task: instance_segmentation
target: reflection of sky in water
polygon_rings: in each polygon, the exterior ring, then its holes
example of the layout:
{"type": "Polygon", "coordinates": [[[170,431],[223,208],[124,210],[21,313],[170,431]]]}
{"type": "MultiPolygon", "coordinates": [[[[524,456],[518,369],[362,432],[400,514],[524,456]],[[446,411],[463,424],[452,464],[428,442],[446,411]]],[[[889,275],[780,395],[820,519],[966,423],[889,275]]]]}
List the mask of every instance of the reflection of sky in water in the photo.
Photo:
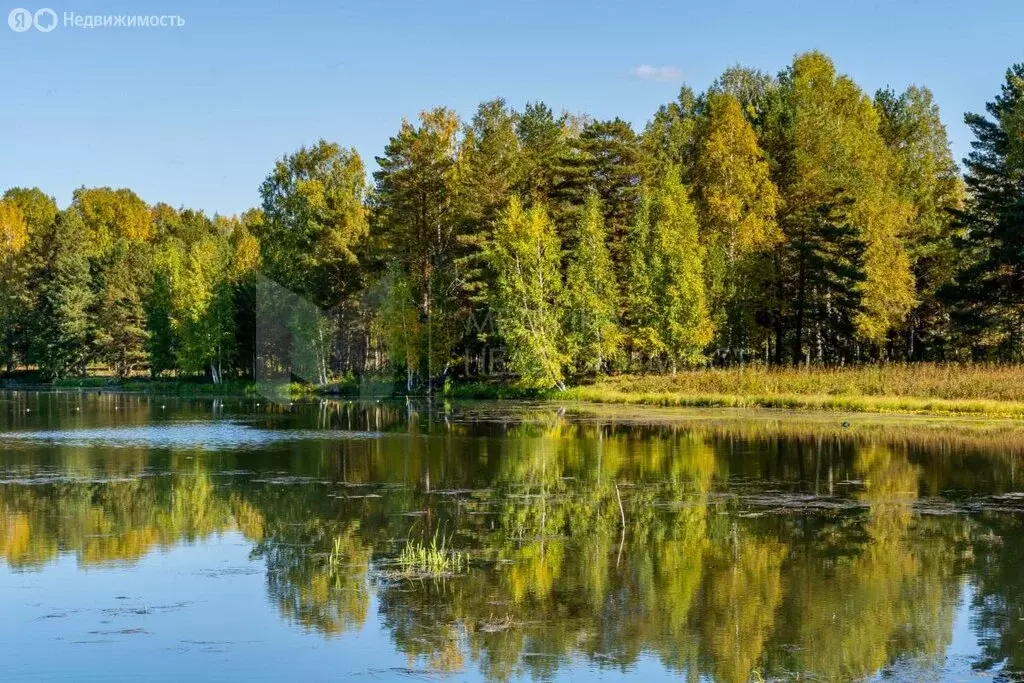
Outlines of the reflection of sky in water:
{"type": "MultiPolygon", "coordinates": [[[[227,532],[198,543],[180,543],[165,551],[148,555],[130,567],[111,565],[92,567],[83,572],[70,554],[39,572],[0,572],[3,617],[0,621],[0,652],[3,656],[4,680],[137,680],[160,681],[201,680],[486,680],[472,661],[456,674],[440,674],[396,651],[381,607],[379,592],[371,582],[366,622],[355,632],[325,635],[284,622],[271,602],[256,598],[266,591],[263,561],[250,555],[251,544],[238,532],[227,532]],[[52,643],[68,656],[45,656],[52,643]],[[116,648],[116,674],[111,673],[112,648],[116,648]]],[[[942,659],[902,660],[870,679],[875,681],[978,680],[980,675],[970,667],[980,648],[970,623],[974,588],[964,583],[958,602],[951,641],[942,659]]],[[[645,681],[679,680],[648,652],[626,667],[596,667],[579,655],[560,660],[548,680],[614,680],[627,676],[645,681]]],[[[522,672],[512,680],[530,680],[522,672]]]]}
{"type": "Polygon", "coordinates": [[[376,438],[379,434],[371,432],[328,430],[273,430],[257,428],[231,421],[203,422],[199,421],[167,425],[28,431],[0,433],[0,444],[6,441],[75,446],[138,447],[220,450],[248,448],[280,442],[318,439],[323,440],[361,439],[376,438]]]}
{"type": "MultiPolygon", "coordinates": [[[[200,402],[181,402],[155,414],[146,398],[115,410],[78,410],[31,394],[33,409],[0,413],[0,680],[125,680],[440,680],[516,680],[671,679],[684,672],[700,680],[965,680],[1018,675],[1024,639],[1023,491],[1010,439],[963,448],[921,433],[859,439],[818,426],[750,431],[755,422],[612,425],[597,418],[575,420],[558,410],[487,404],[471,413],[418,414],[406,405],[281,406],[211,418],[200,402]],[[395,573],[406,540],[434,534],[469,553],[469,571],[444,581],[395,573]]],[[[102,407],[125,397],[84,398],[102,407]]]]}
{"type": "MultiPolygon", "coordinates": [[[[447,675],[434,672],[396,651],[380,610],[379,597],[372,591],[366,621],[358,632],[325,636],[283,622],[273,604],[259,598],[266,590],[262,561],[250,557],[250,545],[242,535],[232,531],[198,544],[180,544],[165,552],[150,554],[131,567],[105,566],[82,572],[70,555],[41,572],[19,573],[0,570],[0,603],[3,607],[0,629],[3,680],[149,681],[218,680],[261,681],[299,680],[436,681],[481,681],[485,678],[471,662],[461,671],[447,675]],[[46,656],[54,644],[67,656],[46,656]]],[[[640,680],[679,680],[651,655],[643,655],[628,668],[597,668],[580,656],[560,661],[551,680],[615,680],[629,672],[640,680]]],[[[521,674],[514,680],[530,680],[521,674]]]]}

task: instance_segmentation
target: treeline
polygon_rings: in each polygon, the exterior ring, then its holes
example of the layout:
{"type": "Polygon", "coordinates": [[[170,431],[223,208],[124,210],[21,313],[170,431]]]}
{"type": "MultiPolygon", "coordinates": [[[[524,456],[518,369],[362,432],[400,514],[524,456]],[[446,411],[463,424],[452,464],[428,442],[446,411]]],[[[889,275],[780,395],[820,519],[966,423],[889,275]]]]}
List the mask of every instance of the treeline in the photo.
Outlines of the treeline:
{"type": "Polygon", "coordinates": [[[306,380],[389,371],[412,388],[430,389],[452,377],[511,372],[527,384],[551,387],[593,373],[669,371],[701,363],[845,364],[882,360],[1020,360],[1024,345],[1024,63],[1013,66],[985,115],[965,115],[975,138],[962,178],[936,106],[928,89],[882,90],[870,97],[819,52],[802,54],[776,76],[739,66],[727,70],[701,95],[683,87],[677,100],[662,106],[640,134],[623,121],[555,113],[541,102],[515,112],[501,99],[483,103],[468,123],[442,107],[403,124],[379,157],[371,185],[356,151],[324,141],[281,158],[260,188],[262,206],[233,219],[145,203],[128,190],[80,189],[64,211],[40,190],[9,189],[0,205],[3,235],[2,354],[7,367],[35,366],[53,378],[102,362],[122,376],[145,367],[154,373],[257,376],[270,369],[287,372],[299,355],[316,357],[306,380]],[[290,320],[288,305],[264,313],[268,281],[314,306],[315,317],[290,320]],[[269,318],[290,332],[271,343],[259,338],[269,318]]]}

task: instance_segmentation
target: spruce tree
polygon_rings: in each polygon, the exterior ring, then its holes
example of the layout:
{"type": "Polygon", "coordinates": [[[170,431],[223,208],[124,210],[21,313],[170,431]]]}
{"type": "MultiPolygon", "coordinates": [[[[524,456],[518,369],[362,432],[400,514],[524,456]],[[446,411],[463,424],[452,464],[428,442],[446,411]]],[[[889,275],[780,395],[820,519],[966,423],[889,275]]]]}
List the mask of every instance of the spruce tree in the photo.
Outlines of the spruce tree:
{"type": "Polygon", "coordinates": [[[146,328],[145,296],[151,276],[148,245],[133,244],[122,241],[111,258],[111,264],[103,273],[103,287],[96,293],[95,318],[94,326],[95,334],[94,342],[100,358],[117,377],[124,378],[147,360],[146,347],[149,335],[146,328]]]}
{"type": "Polygon", "coordinates": [[[89,324],[88,311],[92,298],[89,262],[87,257],[89,234],[79,213],[69,209],[59,214],[41,252],[42,260],[39,268],[32,277],[33,287],[37,293],[37,305],[34,312],[31,334],[30,358],[37,364],[42,375],[49,379],[59,379],[75,372],[82,372],[87,357],[89,324]]]}

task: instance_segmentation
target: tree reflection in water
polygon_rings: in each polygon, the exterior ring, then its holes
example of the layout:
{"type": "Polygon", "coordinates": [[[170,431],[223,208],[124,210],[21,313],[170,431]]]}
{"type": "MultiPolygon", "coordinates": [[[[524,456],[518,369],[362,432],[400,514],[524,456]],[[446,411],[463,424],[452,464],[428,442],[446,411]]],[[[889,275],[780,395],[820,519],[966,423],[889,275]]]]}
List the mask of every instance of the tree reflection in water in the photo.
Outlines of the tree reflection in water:
{"type": "Polygon", "coordinates": [[[726,681],[795,674],[830,680],[863,679],[904,661],[941,667],[965,581],[974,586],[973,625],[984,651],[978,669],[1024,670],[1024,570],[1019,512],[988,509],[1015,504],[1017,497],[991,498],[1015,490],[1013,452],[988,437],[944,439],[939,431],[844,434],[833,429],[776,422],[774,426],[687,421],[657,425],[621,424],[545,410],[505,412],[471,420],[409,412],[402,407],[343,404],[310,417],[331,429],[384,431],[380,438],[309,440],[227,451],[51,445],[6,452],[0,489],[0,557],[14,571],[38,570],[68,553],[82,566],[131,565],[149,553],[227,533],[239,533],[265,567],[267,594],[286,621],[325,636],[352,634],[366,623],[374,596],[391,642],[414,664],[436,671],[459,671],[473,665],[491,679],[550,676],[575,658],[622,670],[649,654],[677,673],[726,681]],[[407,538],[428,540],[438,532],[471,557],[469,570],[456,576],[408,580],[389,570],[407,538]],[[964,472],[965,461],[984,473],[964,472]]]}

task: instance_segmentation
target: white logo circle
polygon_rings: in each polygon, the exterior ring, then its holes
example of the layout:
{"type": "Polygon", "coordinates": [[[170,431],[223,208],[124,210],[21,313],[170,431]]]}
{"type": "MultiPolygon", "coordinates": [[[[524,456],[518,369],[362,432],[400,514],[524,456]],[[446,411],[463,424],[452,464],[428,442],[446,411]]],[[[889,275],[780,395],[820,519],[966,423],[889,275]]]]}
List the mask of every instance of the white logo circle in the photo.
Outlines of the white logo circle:
{"type": "Polygon", "coordinates": [[[9,27],[16,32],[24,32],[33,26],[33,15],[29,10],[22,8],[15,8],[10,11],[8,19],[9,27]]]}
{"type": "Polygon", "coordinates": [[[47,8],[43,8],[36,11],[33,19],[36,30],[45,33],[53,31],[57,25],[57,16],[54,10],[47,8]],[[50,18],[48,22],[43,21],[46,17],[50,18]]]}

